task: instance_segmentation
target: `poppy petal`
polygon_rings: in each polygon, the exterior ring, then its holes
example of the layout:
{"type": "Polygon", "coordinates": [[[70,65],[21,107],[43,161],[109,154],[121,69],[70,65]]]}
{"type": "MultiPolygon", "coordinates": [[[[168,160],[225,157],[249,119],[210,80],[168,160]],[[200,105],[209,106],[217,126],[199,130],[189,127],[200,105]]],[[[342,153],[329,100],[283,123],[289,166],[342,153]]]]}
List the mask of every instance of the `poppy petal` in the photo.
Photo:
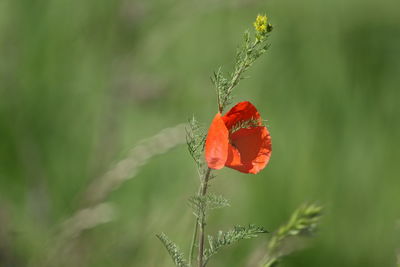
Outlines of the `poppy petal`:
{"type": "Polygon", "coordinates": [[[226,166],[245,173],[251,173],[255,174],[262,170],[267,164],[270,158],[272,150],[271,138],[267,129],[267,127],[256,127],[248,129],[244,128],[230,135],[231,143],[228,148],[228,158],[226,162],[226,166]]]}
{"type": "Polygon", "coordinates": [[[217,113],[212,122],[209,129],[206,140],[205,147],[205,157],[209,168],[216,169],[220,169],[224,167],[228,156],[229,132],[225,125],[220,113],[217,113]]]}
{"type": "Polygon", "coordinates": [[[230,129],[235,125],[240,122],[243,121],[247,121],[251,119],[258,120],[259,122],[258,126],[262,125],[261,121],[261,117],[254,105],[247,101],[245,101],[237,104],[228,111],[222,118],[224,121],[227,128],[230,129]]]}

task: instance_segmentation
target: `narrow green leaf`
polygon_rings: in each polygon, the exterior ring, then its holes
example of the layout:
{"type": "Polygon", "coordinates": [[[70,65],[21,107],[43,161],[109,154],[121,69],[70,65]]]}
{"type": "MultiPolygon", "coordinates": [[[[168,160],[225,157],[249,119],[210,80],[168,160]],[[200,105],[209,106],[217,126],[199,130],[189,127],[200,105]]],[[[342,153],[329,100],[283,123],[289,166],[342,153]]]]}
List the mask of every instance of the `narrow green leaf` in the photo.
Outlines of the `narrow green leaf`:
{"type": "Polygon", "coordinates": [[[184,259],[184,255],[180,250],[177,245],[170,240],[164,233],[163,233],[155,235],[159,238],[159,239],[164,245],[171,257],[177,267],[189,267],[186,260],[184,259]]]}

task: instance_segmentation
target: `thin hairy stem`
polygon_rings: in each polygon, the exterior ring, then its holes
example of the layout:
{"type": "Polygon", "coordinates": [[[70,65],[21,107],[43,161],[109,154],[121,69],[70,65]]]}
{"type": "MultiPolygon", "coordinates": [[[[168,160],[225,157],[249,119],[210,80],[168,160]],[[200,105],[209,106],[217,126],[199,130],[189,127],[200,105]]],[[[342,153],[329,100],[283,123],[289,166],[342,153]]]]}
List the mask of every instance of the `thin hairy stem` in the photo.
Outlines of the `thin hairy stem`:
{"type": "MultiPolygon", "coordinates": [[[[189,263],[188,261],[189,266],[191,266],[193,258],[194,250],[197,239],[199,222],[199,219],[200,218],[196,217],[194,225],[192,238],[190,247],[189,258],[189,263]]],[[[202,191],[202,176],[203,175],[199,175],[200,179],[200,185],[198,190],[197,195],[200,196],[202,191]]],[[[200,211],[198,211],[198,214],[200,214],[200,211]]],[[[200,172],[198,173],[200,174],[200,172]]]]}
{"type": "Polygon", "coordinates": [[[189,266],[191,266],[193,257],[195,244],[197,239],[198,229],[198,219],[196,218],[194,226],[192,238],[191,243],[189,255],[189,262],[188,260],[189,266]]]}
{"type": "MultiPolygon", "coordinates": [[[[205,214],[206,210],[202,211],[205,212],[200,216],[199,217],[199,224],[200,228],[199,237],[198,261],[198,265],[199,267],[203,267],[204,266],[203,262],[204,258],[204,247],[205,227],[205,214]]],[[[211,170],[212,169],[208,168],[203,180],[201,184],[200,196],[205,196],[207,192],[209,177],[210,179],[211,170]]]]}
{"type": "MultiPolygon", "coordinates": [[[[234,87],[238,84],[242,74],[249,67],[246,63],[249,57],[249,55],[255,48],[260,42],[261,41],[257,38],[248,50],[244,59],[243,62],[238,69],[236,69],[232,79],[230,82],[230,85],[227,90],[228,94],[229,95],[232,91],[234,87]]],[[[218,101],[219,105],[218,104],[219,112],[222,113],[225,107],[227,99],[226,98],[221,102],[219,97],[219,93],[217,92],[218,101]]]]}

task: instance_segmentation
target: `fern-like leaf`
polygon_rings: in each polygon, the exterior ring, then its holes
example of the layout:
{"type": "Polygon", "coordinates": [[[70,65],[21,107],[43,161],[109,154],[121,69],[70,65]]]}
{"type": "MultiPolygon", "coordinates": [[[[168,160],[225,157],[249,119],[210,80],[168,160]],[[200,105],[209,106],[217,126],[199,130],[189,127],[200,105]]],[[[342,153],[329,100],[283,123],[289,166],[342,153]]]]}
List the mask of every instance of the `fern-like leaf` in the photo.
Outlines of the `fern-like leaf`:
{"type": "Polygon", "coordinates": [[[190,119],[186,128],[186,139],[188,150],[191,156],[195,162],[197,166],[199,174],[201,178],[204,174],[204,163],[203,154],[206,137],[204,130],[200,125],[200,123],[196,120],[194,116],[190,119]]]}
{"type": "Polygon", "coordinates": [[[250,118],[252,119],[241,121],[240,121],[231,127],[229,131],[230,131],[230,135],[231,134],[241,129],[248,129],[256,127],[259,127],[262,122],[261,120],[256,120],[258,119],[250,118]]]}
{"type": "Polygon", "coordinates": [[[159,238],[159,239],[164,245],[171,257],[177,267],[189,267],[186,260],[185,261],[184,255],[180,250],[178,246],[173,242],[163,233],[155,235],[159,238]]]}
{"type": "Polygon", "coordinates": [[[205,265],[211,257],[217,253],[221,248],[237,242],[244,239],[249,239],[254,238],[258,236],[258,234],[267,233],[267,231],[262,227],[251,224],[246,227],[240,226],[235,226],[234,229],[230,230],[226,232],[220,231],[218,232],[217,237],[209,236],[208,237],[209,244],[209,248],[204,251],[205,265]]]}
{"type": "Polygon", "coordinates": [[[229,201],[222,196],[222,195],[209,194],[205,196],[206,208],[210,210],[213,209],[217,209],[221,208],[228,207],[230,206],[229,201]]]}
{"type": "Polygon", "coordinates": [[[230,206],[229,201],[222,196],[223,195],[207,194],[209,195],[201,196],[193,196],[188,199],[189,203],[193,210],[193,214],[198,218],[199,218],[204,215],[207,210],[217,209],[221,208],[228,207],[230,206]]]}

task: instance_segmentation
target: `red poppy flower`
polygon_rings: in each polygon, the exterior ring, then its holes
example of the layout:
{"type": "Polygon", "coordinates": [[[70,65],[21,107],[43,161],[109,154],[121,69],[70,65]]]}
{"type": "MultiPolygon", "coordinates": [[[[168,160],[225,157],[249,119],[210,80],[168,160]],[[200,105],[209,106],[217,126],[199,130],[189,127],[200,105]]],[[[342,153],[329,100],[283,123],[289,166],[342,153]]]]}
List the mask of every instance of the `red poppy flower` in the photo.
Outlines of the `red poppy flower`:
{"type": "Polygon", "coordinates": [[[267,164],[270,158],[272,149],[270,135],[266,127],[262,125],[262,119],[256,108],[249,102],[245,101],[237,104],[223,116],[219,113],[216,114],[210,126],[207,137],[205,147],[205,157],[209,168],[216,169],[220,169],[226,166],[244,173],[250,173],[255,174],[262,170],[267,164]],[[245,123],[250,121],[250,125],[245,123]]]}

